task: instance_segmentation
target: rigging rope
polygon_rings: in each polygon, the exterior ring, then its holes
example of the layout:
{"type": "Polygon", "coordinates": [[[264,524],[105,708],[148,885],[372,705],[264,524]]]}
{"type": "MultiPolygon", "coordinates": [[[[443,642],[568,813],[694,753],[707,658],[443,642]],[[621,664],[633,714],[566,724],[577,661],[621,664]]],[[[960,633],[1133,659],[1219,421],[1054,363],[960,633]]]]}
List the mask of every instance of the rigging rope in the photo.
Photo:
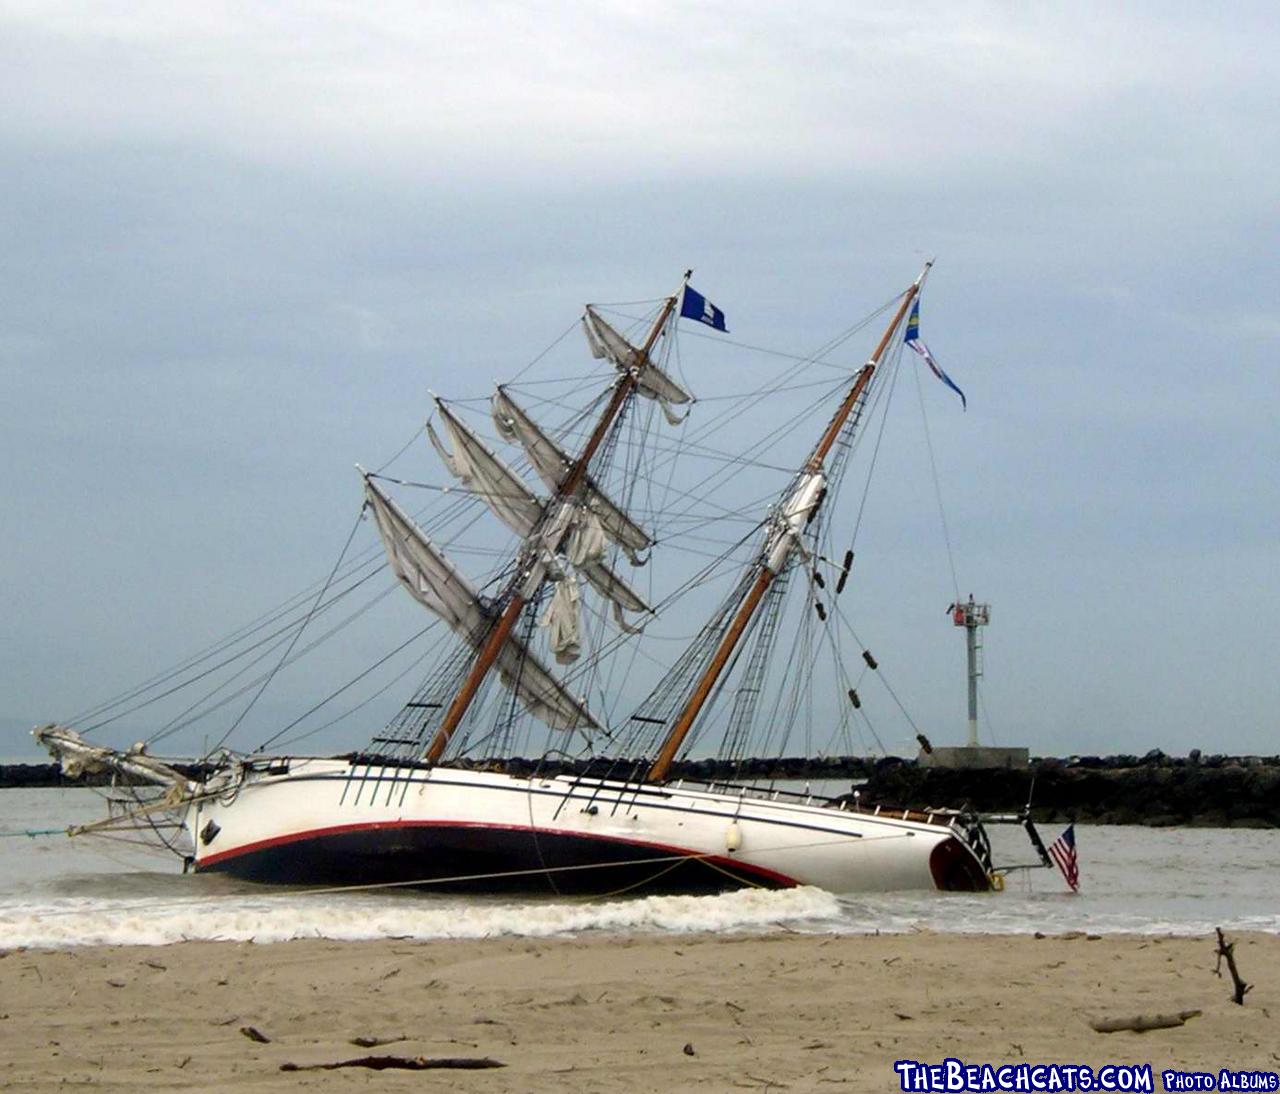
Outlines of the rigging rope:
{"type": "MultiPolygon", "coordinates": [[[[705,401],[725,404],[710,418],[682,428],[671,442],[642,443],[641,407],[647,408],[651,419],[657,411],[656,404],[641,403],[622,419],[628,425],[611,433],[609,450],[618,450],[631,490],[647,489],[652,510],[665,510],[674,497],[683,499],[674,511],[666,512],[654,532],[668,547],[713,561],[700,569],[700,577],[718,579],[728,561],[761,526],[753,521],[750,532],[736,541],[728,550],[723,549],[729,541],[722,538],[696,535],[697,530],[724,521],[745,521],[738,510],[719,504],[716,497],[731,473],[750,467],[781,472],[788,470],[761,460],[760,455],[785,440],[795,425],[829,400],[833,387],[844,387],[852,370],[821,359],[893,306],[897,296],[811,353],[803,357],[721,338],[725,344],[786,359],[797,363],[751,392],[741,395],[715,395],[705,401]],[[823,393],[754,442],[750,457],[719,452],[705,440],[735,425],[743,409],[753,403],[777,394],[821,387],[823,393]],[[675,485],[679,457],[691,453],[707,461],[723,464],[690,490],[675,485]],[[805,369],[815,365],[840,371],[841,377],[836,385],[826,380],[795,381],[805,369]],[[716,555],[687,545],[699,541],[722,549],[716,555]],[[694,509],[701,509],[704,515],[695,517],[694,509]]],[[[295,659],[294,652],[304,630],[319,611],[335,602],[338,597],[325,599],[340,574],[343,581],[365,563],[357,560],[343,568],[355,532],[354,527],[340,556],[304,614],[256,643],[177,685],[90,728],[115,720],[225,667],[255,650],[264,649],[263,659],[284,644],[282,635],[294,630],[282,655],[268,673],[248,685],[261,687],[206,756],[222,746],[245,719],[278,672],[295,659]]],[[[298,607],[311,590],[305,590],[265,617],[266,623],[248,624],[224,643],[213,646],[214,654],[200,654],[159,679],[167,683],[208,659],[233,648],[246,637],[285,618],[298,607]]],[[[620,635],[603,646],[570,677],[584,680],[592,693],[612,694],[613,683],[623,666],[619,657],[604,670],[600,659],[626,639],[620,635]]],[[[474,493],[454,488],[443,506],[433,504],[432,528],[470,513],[469,527],[486,511],[474,493]]],[[[582,409],[580,403],[570,406],[553,391],[543,395],[531,393],[531,399],[540,407],[557,407],[570,413],[558,432],[561,438],[579,433],[592,408],[582,409]]],[[[196,719],[183,720],[186,715],[224,689],[246,670],[242,670],[174,719],[151,739],[159,739],[187,726],[196,719]]],[[[574,331],[577,320],[512,378],[513,385],[574,331]]],[[[371,560],[372,570],[338,595],[345,596],[382,569],[376,546],[360,556],[371,560]]],[[[272,742],[342,692],[343,687],[270,738],[272,742]]],[[[420,426],[403,446],[380,467],[380,472],[400,459],[423,430],[420,426]]],[[[700,582],[691,578],[657,605],[662,609],[700,582]]],[[[672,336],[662,341],[664,360],[679,359],[678,341],[672,336]]],[[[348,715],[341,716],[291,738],[290,742],[308,737],[348,715]]],[[[633,667],[638,657],[654,661],[634,642],[630,662],[633,667]]],[[[145,694],[157,685],[151,682],[128,694],[131,699],[145,694]]],[[[203,717],[248,690],[243,689],[196,717],[203,717]]],[[[562,380],[523,381],[522,386],[556,384],[562,380]]],[[[352,713],[386,690],[389,684],[347,712],[352,713]]],[[[388,659],[384,658],[346,685],[354,684],[388,659]]],[[[597,614],[595,631],[603,636],[605,623],[597,614]]],[[[696,337],[720,337],[695,331],[684,332],[696,337]]],[[[600,382],[598,372],[589,376],[593,384],[600,382]]],[[[597,400],[607,397],[607,392],[597,395],[597,400]]],[[[653,600],[652,590],[645,599],[653,600]]]]}
{"type": "MultiPolygon", "coordinates": [[[[292,890],[287,894],[290,898],[397,889],[456,885],[460,883],[495,881],[552,874],[565,874],[622,867],[692,863],[718,868],[738,883],[750,886],[757,883],[732,872],[731,868],[719,866],[730,856],[723,852],[687,852],[622,860],[455,875],[443,878],[425,878],[331,886],[321,886],[292,890]]],[[[188,907],[225,900],[226,894],[209,894],[197,897],[132,903],[122,910],[133,913],[140,909],[168,907],[188,907]]],[[[914,837],[914,831],[874,836],[838,837],[839,842],[847,842],[849,852],[875,844],[914,837]]],[[[775,846],[756,854],[783,855],[796,851],[832,845],[837,840],[829,838],[775,846]]],[[[61,908],[42,912],[43,918],[69,915],[104,915],[101,909],[88,912],[82,908],[61,908]]],[[[847,812],[876,815],[856,808],[847,812]]],[[[937,825],[937,831],[945,831],[949,826],[937,825]]],[[[631,885],[617,891],[624,892],[637,887],[631,885]]],[[[885,819],[894,819],[886,813],[885,819]]]]}
{"type": "Polygon", "coordinates": [[[940,482],[931,435],[921,379],[919,363],[915,363],[913,368],[924,433],[938,510],[954,592],[954,603],[959,603],[961,598],[950,534],[944,506],[940,482]]]}
{"type": "Polygon", "coordinates": [[[259,689],[232,724],[224,733],[205,758],[217,751],[240,725],[279,671],[283,667],[297,642],[315,613],[316,609],[337,573],[363,518],[364,511],[362,507],[343,546],[339,556],[307,615],[298,628],[280,659],[267,676],[259,689]]]}

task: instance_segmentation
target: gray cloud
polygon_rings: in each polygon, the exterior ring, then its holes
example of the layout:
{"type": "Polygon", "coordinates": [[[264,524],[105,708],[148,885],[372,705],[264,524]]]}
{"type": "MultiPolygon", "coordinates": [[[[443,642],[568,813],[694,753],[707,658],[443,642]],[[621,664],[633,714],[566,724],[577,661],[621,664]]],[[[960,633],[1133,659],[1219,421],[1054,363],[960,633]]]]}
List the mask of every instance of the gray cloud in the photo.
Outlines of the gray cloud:
{"type": "MultiPolygon", "coordinates": [[[[59,717],[143,676],[326,571],[359,505],[351,463],[388,457],[420,423],[427,389],[476,396],[558,335],[583,299],[655,297],[689,264],[747,342],[807,349],[896,291],[931,253],[941,256],[923,306],[930,341],[971,397],[967,416],[925,389],[963,585],[995,602],[986,693],[1002,735],[1046,750],[1223,747],[1272,751],[1277,690],[1269,637],[1277,584],[1266,554],[1277,529],[1276,142],[1268,61],[1278,40],[1271,7],[1238,5],[1228,21],[1199,6],[1016,12],[988,5],[913,5],[868,17],[835,5],[783,12],[770,5],[446,5],[173,7],[29,4],[0,16],[0,164],[7,180],[0,293],[0,480],[9,536],[1,565],[10,635],[0,682],[13,718],[59,717]]],[[[904,385],[872,508],[885,547],[868,547],[858,605],[931,734],[961,733],[961,655],[939,612],[950,594],[911,384],[904,385]]],[[[282,682],[279,713],[315,690],[340,657],[282,682]]],[[[388,629],[413,627],[411,606],[389,607],[388,629]]],[[[376,632],[353,639],[355,660],[378,648],[376,632]]]]}

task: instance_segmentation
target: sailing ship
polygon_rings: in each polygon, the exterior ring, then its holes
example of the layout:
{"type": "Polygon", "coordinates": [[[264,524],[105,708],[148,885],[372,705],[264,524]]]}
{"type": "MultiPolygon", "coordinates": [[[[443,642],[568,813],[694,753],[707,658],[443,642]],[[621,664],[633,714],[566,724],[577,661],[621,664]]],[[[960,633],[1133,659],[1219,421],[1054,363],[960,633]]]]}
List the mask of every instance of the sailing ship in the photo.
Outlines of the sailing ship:
{"type": "MultiPolygon", "coordinates": [[[[677,774],[719,713],[724,758],[744,760],[761,720],[763,690],[814,685],[809,642],[779,649],[779,625],[790,593],[800,592],[807,628],[834,626],[834,597],[848,581],[851,552],[836,564],[825,541],[835,494],[885,362],[899,351],[929,266],[887,307],[888,323],[862,367],[843,371],[829,415],[805,457],[751,528],[745,564],[707,620],[628,717],[608,716],[583,691],[625,690],[628,676],[601,672],[607,658],[646,642],[645,631],[668,606],[653,606],[620,569],[642,565],[662,546],[608,483],[631,482],[653,456],[636,424],[676,430],[695,402],[670,363],[674,329],[681,316],[724,330],[720,314],[684,280],[637,336],[627,337],[593,305],[581,320],[589,350],[607,377],[575,432],[545,429],[509,385],[496,388],[489,407],[497,439],[513,447],[542,486],[541,494],[474,429],[455,405],[438,398],[427,433],[447,472],[459,483],[450,498],[495,516],[515,537],[515,551],[483,589],[392,495],[398,481],[360,468],[365,502],[399,587],[450,631],[433,672],[402,711],[362,751],[337,757],[219,751],[194,769],[158,759],[142,746],[122,751],[96,745],[65,724],[34,731],[70,774],[107,771],[154,793],[124,792],[104,826],[150,824],[194,868],[261,882],[321,885],[408,885],[489,891],[538,890],[560,893],[707,892],[747,886],[818,886],[837,892],[919,889],[983,891],[998,883],[980,820],[961,811],[864,808],[850,797],[829,800],[747,780],[700,782],[677,774]],[[512,727],[531,723],[583,744],[576,764],[563,763],[565,744],[527,771],[502,761],[516,739],[512,727]],[[769,664],[782,660],[791,683],[777,683],[769,664]]],[[[794,699],[773,704],[771,731],[800,710],[794,699]]],[[[842,715],[861,707],[859,692],[844,679],[842,715]]],[[[856,658],[863,673],[879,667],[865,648],[856,658]]],[[[705,569],[685,583],[697,589],[705,569]]]]}

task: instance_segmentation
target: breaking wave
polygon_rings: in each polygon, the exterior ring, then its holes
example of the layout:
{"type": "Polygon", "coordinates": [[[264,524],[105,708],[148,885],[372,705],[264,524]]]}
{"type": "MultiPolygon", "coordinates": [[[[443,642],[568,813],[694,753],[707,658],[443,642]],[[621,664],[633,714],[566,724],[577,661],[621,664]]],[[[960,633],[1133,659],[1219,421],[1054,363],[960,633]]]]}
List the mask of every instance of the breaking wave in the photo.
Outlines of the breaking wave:
{"type": "Polygon", "coordinates": [[[429,939],[476,939],[505,936],[542,937],[597,931],[620,932],[724,932],[816,928],[834,923],[840,912],[837,898],[817,888],[778,891],[746,890],[701,897],[666,896],[597,902],[454,899],[417,895],[401,897],[275,895],[222,897],[211,900],[154,901],[56,900],[42,906],[0,907],[0,944],[10,947],[61,948],[84,945],[162,945],[188,940],[276,942],[307,938],[362,940],[384,938],[429,939]]]}

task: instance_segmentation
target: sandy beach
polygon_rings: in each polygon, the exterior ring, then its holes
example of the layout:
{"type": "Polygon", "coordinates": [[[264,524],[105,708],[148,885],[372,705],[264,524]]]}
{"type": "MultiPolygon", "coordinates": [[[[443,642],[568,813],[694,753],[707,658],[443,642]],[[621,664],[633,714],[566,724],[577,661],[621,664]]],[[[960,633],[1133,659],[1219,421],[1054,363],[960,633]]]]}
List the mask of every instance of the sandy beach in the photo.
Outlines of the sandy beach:
{"type": "Polygon", "coordinates": [[[1152,1064],[1157,1091],[1163,1068],[1280,1070],[1280,937],[1242,934],[1236,938],[1241,975],[1257,985],[1242,1008],[1231,1002],[1229,981],[1214,976],[1214,941],[1207,938],[911,935],[605,936],[544,940],[216,943],[7,952],[0,959],[0,1087],[21,1092],[84,1086],[118,1091],[339,1089],[508,1091],[791,1090],[897,1091],[894,1061],[1043,1062],[1152,1064]],[[490,1058],[507,1066],[483,1070],[310,1070],[312,1066],[371,1055],[490,1058]],[[1204,1012],[1180,1028],[1141,1033],[1095,1033],[1090,1019],[1193,1009],[1204,1012]],[[397,1040],[370,1049],[350,1043],[360,1037],[397,1040]],[[270,1040],[259,1043],[242,1031],[251,1028],[270,1040]]]}

